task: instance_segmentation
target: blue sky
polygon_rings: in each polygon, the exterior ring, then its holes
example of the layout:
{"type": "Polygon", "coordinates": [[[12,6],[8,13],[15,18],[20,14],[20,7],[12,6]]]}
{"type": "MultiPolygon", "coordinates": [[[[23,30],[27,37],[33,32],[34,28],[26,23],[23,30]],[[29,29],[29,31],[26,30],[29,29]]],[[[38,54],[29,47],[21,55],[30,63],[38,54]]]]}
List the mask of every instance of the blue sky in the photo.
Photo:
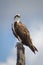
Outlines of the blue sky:
{"type": "Polygon", "coordinates": [[[33,40],[33,44],[36,46],[39,51],[40,52],[36,53],[36,55],[33,54],[29,48],[25,46],[25,50],[26,60],[26,65],[29,65],[27,64],[32,65],[43,65],[43,57],[42,59],[43,55],[43,0],[0,0],[0,65],[16,65],[16,50],[15,46],[17,41],[18,41],[14,36],[11,29],[11,25],[14,21],[14,16],[18,13],[22,14],[21,15],[21,21],[26,25],[30,32],[32,40],[33,40]]]}

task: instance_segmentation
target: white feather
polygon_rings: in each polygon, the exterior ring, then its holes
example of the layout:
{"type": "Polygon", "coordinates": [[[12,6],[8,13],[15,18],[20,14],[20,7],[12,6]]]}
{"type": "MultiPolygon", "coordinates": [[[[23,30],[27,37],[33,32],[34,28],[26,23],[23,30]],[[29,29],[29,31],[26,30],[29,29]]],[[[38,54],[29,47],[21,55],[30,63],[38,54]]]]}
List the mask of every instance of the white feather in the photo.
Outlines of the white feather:
{"type": "Polygon", "coordinates": [[[17,17],[16,16],[15,21],[17,21],[18,24],[20,20],[20,19],[21,18],[17,17]]]}

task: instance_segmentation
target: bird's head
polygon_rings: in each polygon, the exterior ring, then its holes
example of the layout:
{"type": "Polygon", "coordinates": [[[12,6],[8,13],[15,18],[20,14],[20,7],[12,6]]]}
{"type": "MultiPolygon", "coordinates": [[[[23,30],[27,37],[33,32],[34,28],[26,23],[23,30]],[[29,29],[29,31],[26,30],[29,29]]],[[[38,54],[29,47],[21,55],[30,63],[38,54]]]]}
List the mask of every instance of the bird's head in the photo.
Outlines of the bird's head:
{"type": "Polygon", "coordinates": [[[16,14],[14,17],[14,20],[18,22],[20,21],[20,14],[16,14]]]}

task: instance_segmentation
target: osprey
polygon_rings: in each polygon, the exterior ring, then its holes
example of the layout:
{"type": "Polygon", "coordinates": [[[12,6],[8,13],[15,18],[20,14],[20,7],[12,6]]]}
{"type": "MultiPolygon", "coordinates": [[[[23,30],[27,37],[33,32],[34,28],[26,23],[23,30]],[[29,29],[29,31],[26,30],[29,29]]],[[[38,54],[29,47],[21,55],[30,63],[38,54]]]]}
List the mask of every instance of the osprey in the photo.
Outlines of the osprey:
{"type": "Polygon", "coordinates": [[[15,21],[13,25],[12,23],[12,29],[13,33],[15,36],[22,44],[27,46],[35,53],[36,50],[38,52],[37,48],[33,45],[32,40],[30,37],[30,33],[26,26],[20,21],[20,14],[16,14],[16,16],[14,18],[15,21]]]}

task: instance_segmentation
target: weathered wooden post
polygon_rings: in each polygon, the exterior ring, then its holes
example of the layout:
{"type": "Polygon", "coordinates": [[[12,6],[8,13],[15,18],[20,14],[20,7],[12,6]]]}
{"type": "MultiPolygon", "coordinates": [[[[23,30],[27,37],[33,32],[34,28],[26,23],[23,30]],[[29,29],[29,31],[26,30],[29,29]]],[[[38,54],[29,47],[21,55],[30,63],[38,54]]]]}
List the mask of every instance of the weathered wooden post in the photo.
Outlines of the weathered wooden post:
{"type": "Polygon", "coordinates": [[[25,65],[25,49],[22,44],[23,43],[17,43],[17,61],[16,65],[25,65]]]}

